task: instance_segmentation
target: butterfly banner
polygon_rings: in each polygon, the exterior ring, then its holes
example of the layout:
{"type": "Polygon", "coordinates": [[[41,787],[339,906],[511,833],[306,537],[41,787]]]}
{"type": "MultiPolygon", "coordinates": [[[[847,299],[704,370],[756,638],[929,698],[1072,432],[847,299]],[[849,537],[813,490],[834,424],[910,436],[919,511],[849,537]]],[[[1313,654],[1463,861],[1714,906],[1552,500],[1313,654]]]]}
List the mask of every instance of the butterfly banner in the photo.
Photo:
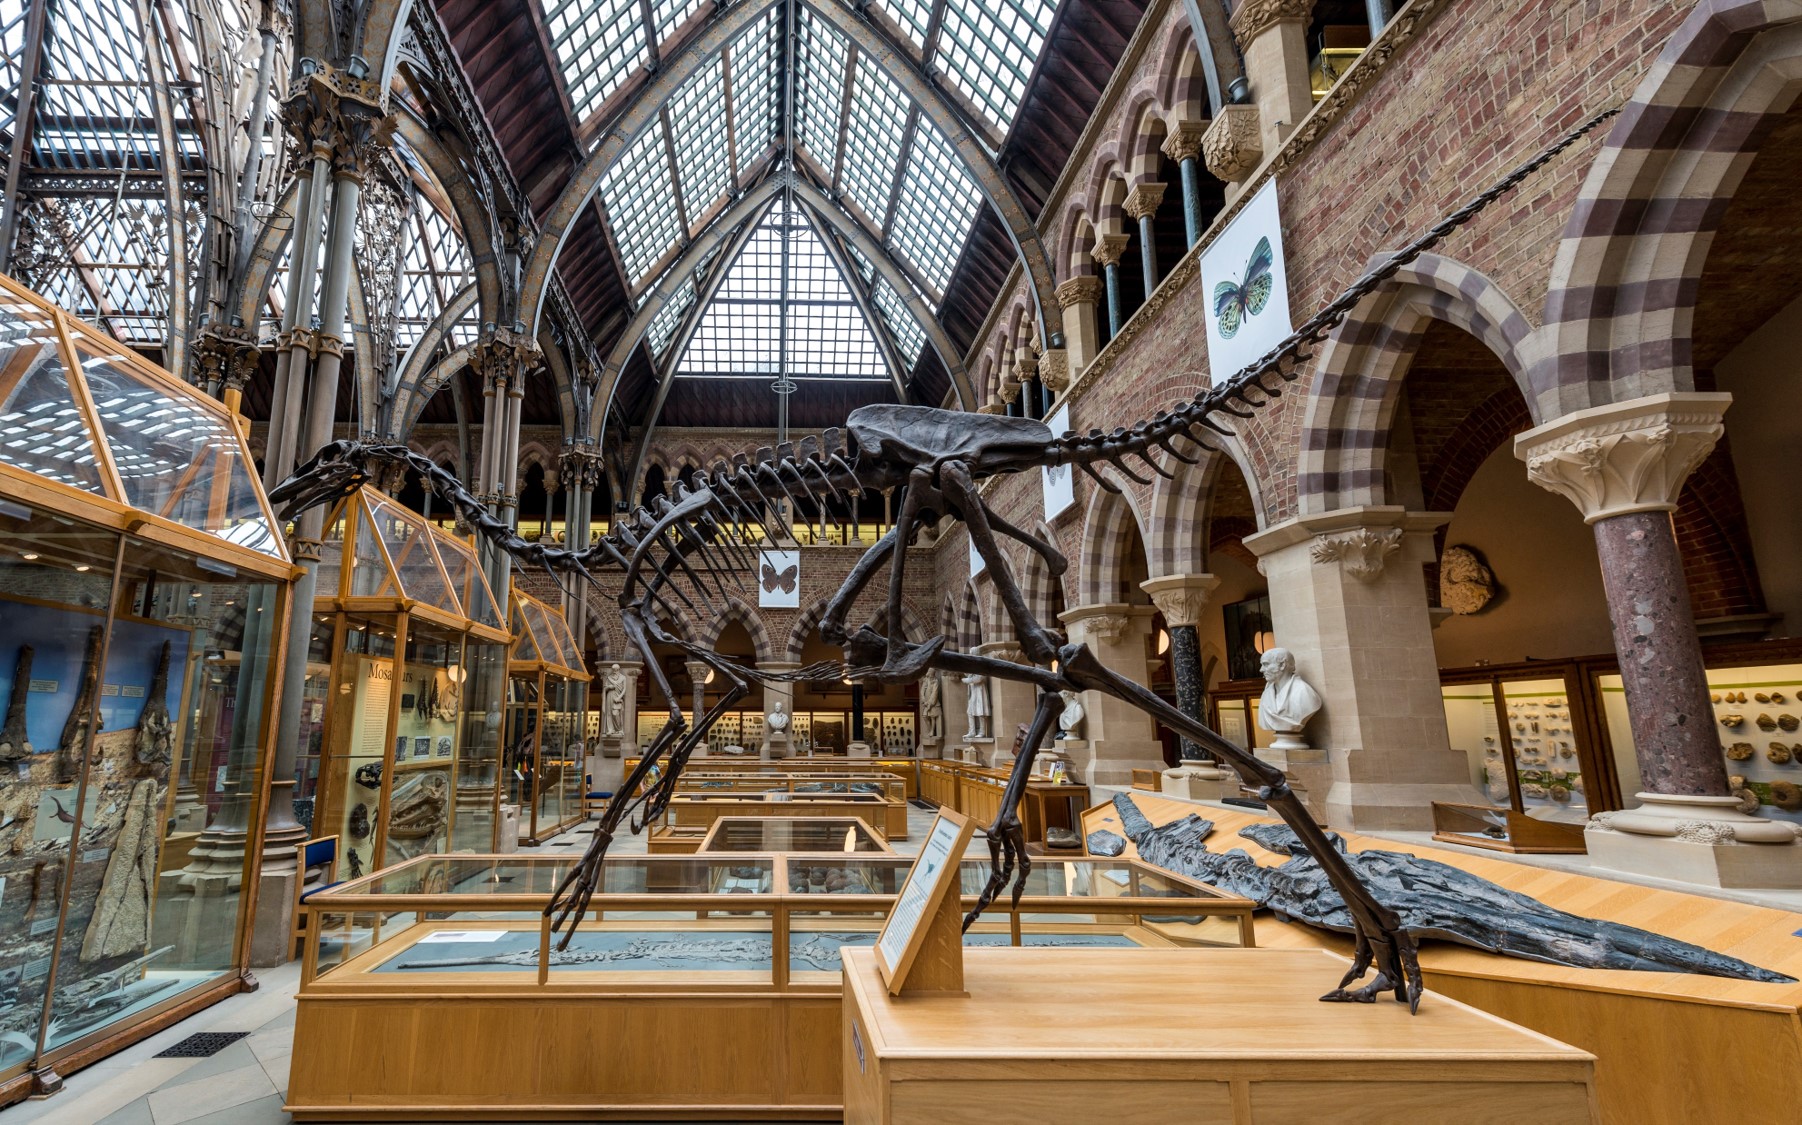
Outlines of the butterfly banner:
{"type": "MultiPolygon", "coordinates": [[[[1074,479],[1074,467],[1067,465],[1041,467],[1044,517],[1049,522],[1075,504],[1074,479]]],[[[1046,419],[1046,424],[1054,435],[1061,435],[1070,429],[1069,408],[1067,404],[1046,419]]]]}
{"type": "Polygon", "coordinates": [[[800,600],[799,573],[801,554],[799,550],[766,550],[759,551],[759,606],[770,608],[798,608],[800,600]]]}
{"type": "Polygon", "coordinates": [[[1275,179],[1268,180],[1200,258],[1201,281],[1208,296],[1205,312],[1211,376],[1216,383],[1262,356],[1293,330],[1288,299],[1288,286],[1275,179]]]}

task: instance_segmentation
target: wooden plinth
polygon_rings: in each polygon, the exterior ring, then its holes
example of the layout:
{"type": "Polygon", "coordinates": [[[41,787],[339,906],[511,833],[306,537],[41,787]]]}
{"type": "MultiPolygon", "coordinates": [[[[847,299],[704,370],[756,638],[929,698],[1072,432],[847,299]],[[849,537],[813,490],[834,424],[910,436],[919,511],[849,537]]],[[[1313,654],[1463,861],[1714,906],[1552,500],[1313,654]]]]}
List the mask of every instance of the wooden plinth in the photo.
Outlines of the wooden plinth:
{"type": "Polygon", "coordinates": [[[1559,1125],[1597,1121],[1591,1055],[1444,997],[1415,1017],[1397,1003],[1323,1005],[1316,997],[1335,984],[1346,962],[1321,950],[965,950],[965,996],[890,997],[878,977],[873,950],[853,949],[845,953],[845,1121],[859,1125],[946,1125],[953,1122],[1181,1121],[1263,1125],[1328,1122],[1469,1125],[1509,1122],[1559,1125]]]}
{"type": "MultiPolygon", "coordinates": [[[[1802,986],[1687,974],[1571,968],[1490,954],[1448,942],[1428,941],[1420,955],[1427,991],[1422,1011],[1448,997],[1594,1053],[1602,1120],[1610,1125],[1689,1125],[1720,1120],[1769,1122],[1802,1120],[1802,986]]],[[[1802,978],[1802,914],[1543,867],[1456,850],[1345,833],[1351,851],[1380,848],[1447,863],[1571,913],[1646,929],[1802,978]]],[[[1241,811],[1133,793],[1135,804],[1156,825],[1196,812],[1216,823],[1208,848],[1222,852],[1239,847],[1261,864],[1276,866],[1287,860],[1237,835],[1240,828],[1272,820],[1241,811]]],[[[1299,924],[1282,924],[1261,913],[1255,930],[1259,947],[1351,950],[1350,938],[1299,924]]],[[[1084,832],[1122,828],[1112,802],[1092,807],[1084,813],[1084,832]]]]}

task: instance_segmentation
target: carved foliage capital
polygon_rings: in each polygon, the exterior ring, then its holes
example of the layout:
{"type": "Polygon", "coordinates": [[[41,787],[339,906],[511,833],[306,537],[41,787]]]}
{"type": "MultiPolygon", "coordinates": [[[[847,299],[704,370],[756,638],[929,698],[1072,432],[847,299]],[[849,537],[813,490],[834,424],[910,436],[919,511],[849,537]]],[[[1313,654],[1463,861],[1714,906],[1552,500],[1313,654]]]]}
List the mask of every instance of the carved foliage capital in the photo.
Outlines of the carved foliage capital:
{"type": "Polygon", "coordinates": [[[1039,372],[1042,383],[1055,394],[1060,394],[1069,387],[1068,355],[1065,349],[1049,349],[1041,355],[1039,362],[1039,372]]]}
{"type": "Polygon", "coordinates": [[[598,487],[604,475],[604,464],[601,454],[592,448],[576,446],[563,449],[559,455],[559,472],[563,481],[591,490],[598,487]]]}
{"type": "Polygon", "coordinates": [[[1683,483],[1709,454],[1724,431],[1721,419],[1730,397],[1722,394],[1668,394],[1600,408],[1529,430],[1516,440],[1516,455],[1526,462],[1529,480],[1572,501],[1588,522],[1633,512],[1673,510],[1683,483]]]}
{"type": "Polygon", "coordinates": [[[1061,309],[1068,309],[1077,304],[1093,304],[1098,301],[1102,287],[1101,278],[1090,275],[1073,277],[1058,285],[1054,291],[1054,295],[1061,309]]]}
{"type": "Polygon", "coordinates": [[[471,366],[488,383],[495,386],[518,385],[527,373],[542,365],[542,354],[536,339],[525,333],[515,332],[509,329],[485,327],[471,354],[471,366]]]}
{"type": "Polygon", "coordinates": [[[1204,162],[1211,173],[1225,182],[1242,182],[1259,164],[1263,158],[1259,109],[1254,105],[1228,105],[1222,107],[1204,134],[1202,144],[1204,162]]]}
{"type": "Polygon", "coordinates": [[[1209,574],[1173,575],[1150,579],[1140,584],[1164,617],[1169,627],[1195,626],[1208,605],[1212,592],[1219,584],[1219,577],[1209,574]]]}
{"type": "Polygon", "coordinates": [[[1289,22],[1306,23],[1311,19],[1315,0],[1240,0],[1230,18],[1229,24],[1242,50],[1247,49],[1251,43],[1264,33],[1280,23],[1289,22]]]}
{"type": "Polygon", "coordinates": [[[225,324],[209,324],[195,342],[194,355],[200,380],[203,384],[217,380],[224,388],[241,390],[256,368],[260,355],[256,334],[249,329],[225,324]]]}
{"type": "Polygon", "coordinates": [[[1313,561],[1320,564],[1338,563],[1344,572],[1362,582],[1371,582],[1380,576],[1389,557],[1399,551],[1405,533],[1398,526],[1384,529],[1359,528],[1347,533],[1317,536],[1310,552],[1313,561]]]}
{"type": "Polygon", "coordinates": [[[379,153],[387,148],[398,121],[385,112],[385,101],[380,83],[370,78],[357,79],[344,70],[327,63],[316,63],[317,69],[293,80],[285,94],[283,119],[302,150],[329,156],[338,173],[361,178],[379,153]]]}
{"type": "Polygon", "coordinates": [[[1161,149],[1165,156],[1176,162],[1197,158],[1200,154],[1203,140],[1207,127],[1207,123],[1198,121],[1185,121],[1171,127],[1161,149]]]}
{"type": "Polygon", "coordinates": [[[1104,267],[1114,265],[1118,263],[1130,241],[1130,236],[1125,234],[1100,234],[1091,249],[1091,255],[1097,264],[1104,267]]]}
{"type": "Polygon", "coordinates": [[[1155,214],[1161,203],[1168,185],[1158,182],[1146,182],[1133,187],[1124,201],[1124,211],[1136,221],[1155,214]]]}

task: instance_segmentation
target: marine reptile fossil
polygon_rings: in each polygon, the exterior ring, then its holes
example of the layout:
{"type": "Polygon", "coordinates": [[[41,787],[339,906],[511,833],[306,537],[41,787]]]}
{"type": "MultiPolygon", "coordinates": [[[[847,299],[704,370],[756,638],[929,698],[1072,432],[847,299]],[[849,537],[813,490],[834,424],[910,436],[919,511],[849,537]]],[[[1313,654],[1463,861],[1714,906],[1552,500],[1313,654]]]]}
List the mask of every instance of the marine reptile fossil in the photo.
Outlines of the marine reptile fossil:
{"type": "Polygon", "coordinates": [[[75,703],[65,723],[55,756],[56,779],[60,783],[71,783],[77,779],[78,764],[85,752],[89,736],[98,724],[95,706],[98,684],[102,629],[97,626],[90,629],[81,675],[81,682],[75,703]]]}
{"type": "Polygon", "coordinates": [[[15,667],[4,725],[0,725],[0,763],[12,763],[29,758],[33,751],[28,737],[26,709],[34,651],[33,645],[21,645],[15,667]]]}
{"type": "Polygon", "coordinates": [[[140,715],[134,753],[138,764],[166,764],[171,761],[173,726],[167,705],[167,685],[171,656],[171,642],[164,640],[157,664],[147,692],[147,698],[140,715]]]}
{"type": "Polygon", "coordinates": [[[1067,571],[1068,561],[1053,545],[1005,520],[985,503],[979,484],[987,478],[1071,466],[1108,492],[1121,492],[1114,475],[1148,485],[1144,471],[1172,477],[1172,463],[1196,464],[1237,419],[1251,418],[1299,377],[1315,350],[1367,295],[1616,112],[1597,114],[1371,268],[1265,355],[1198,396],[1130,428],[1058,435],[1035,419],[903,405],[870,405],[850,412],[845,428],[717,462],[646,507],[615,517],[608,531],[582,551],[524,539],[449,472],[403,446],[330,442],[270,494],[286,518],[352,494],[388,466],[405,465],[482,537],[523,565],[590,578],[596,568],[624,572],[618,602],[624,638],[642,654],[658,643],[679,649],[713,669],[718,702],[689,720],[659,661],[647,659],[645,671],[669,718],[607,805],[588,851],[563,879],[546,911],[566,948],[600,881],[602,859],[622,822],[636,830],[665,811],[690,754],[749,691],[748,676],[764,682],[834,683],[846,677],[907,685],[931,671],[1011,680],[1038,688],[1038,704],[988,836],[992,870],[966,928],[1012,879],[1016,904],[1030,868],[1018,809],[1037,756],[1064,705],[1060,692],[1093,690],[1119,698],[1228,764],[1303,838],[1315,844],[1322,868],[1345,903],[1357,936],[1354,964],[1328,1000],[1367,1000],[1386,990],[1416,1009],[1423,989],[1413,941],[1395,912],[1363,886],[1356,871],[1325,840],[1281,772],[1101,662],[1086,644],[1073,644],[1034,617],[996,537],[1012,538],[1040,556],[1053,579],[1067,571]],[[755,579],[759,559],[748,541],[792,542],[788,521],[811,510],[824,518],[856,497],[901,490],[899,513],[892,527],[855,564],[818,622],[820,639],[842,648],[845,658],[786,672],[743,668],[663,627],[658,619],[716,615],[731,596],[726,583],[755,579]],[[972,550],[983,559],[1023,654],[1019,661],[947,650],[945,636],[909,643],[898,628],[909,542],[946,515],[966,526],[972,550]],[[870,624],[849,628],[850,609],[867,586],[887,573],[886,635],[870,624]],[[1370,983],[1351,988],[1375,965],[1370,983]]]}
{"type": "MultiPolygon", "coordinates": [[[[1573,967],[1678,972],[1782,983],[1795,979],[1707,949],[1635,927],[1572,915],[1451,865],[1398,852],[1370,849],[1350,854],[1337,833],[1325,833],[1330,844],[1357,871],[1364,884],[1399,914],[1404,928],[1416,938],[1438,938],[1508,956],[1573,967]]],[[[1209,883],[1253,901],[1285,918],[1336,931],[1353,932],[1354,919],[1308,846],[1283,824],[1254,825],[1241,830],[1239,836],[1290,859],[1278,867],[1259,866],[1243,848],[1221,853],[1204,846],[1214,824],[1194,814],[1154,828],[1129,795],[1119,794],[1113,799],[1125,835],[1134,842],[1142,860],[1209,883]]]]}

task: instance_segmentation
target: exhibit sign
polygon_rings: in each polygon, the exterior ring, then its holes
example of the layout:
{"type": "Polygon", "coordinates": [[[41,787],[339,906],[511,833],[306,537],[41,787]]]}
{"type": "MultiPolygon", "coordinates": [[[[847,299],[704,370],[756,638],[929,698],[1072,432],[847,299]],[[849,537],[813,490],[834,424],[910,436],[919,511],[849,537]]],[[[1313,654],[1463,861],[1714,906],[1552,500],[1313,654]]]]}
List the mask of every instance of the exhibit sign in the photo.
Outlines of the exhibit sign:
{"type": "Polygon", "coordinates": [[[759,552],[759,606],[770,608],[798,608],[800,603],[799,576],[801,552],[797,550],[764,549],[759,552]]]}
{"type": "Polygon", "coordinates": [[[900,994],[910,971],[946,907],[949,895],[950,926],[955,947],[961,952],[961,928],[956,921],[961,897],[957,892],[961,859],[973,830],[973,820],[952,810],[942,808],[926,837],[876,941],[877,968],[890,994],[900,994]]]}
{"type": "Polygon", "coordinates": [[[1207,298],[1204,308],[1211,378],[1216,384],[1263,356],[1293,331],[1288,298],[1288,285],[1275,178],[1264,185],[1200,257],[1200,275],[1207,298]]]}
{"type": "MultiPolygon", "coordinates": [[[[1049,522],[1075,505],[1074,467],[1070,465],[1056,465],[1041,467],[1044,517],[1049,522]]],[[[1061,407],[1045,421],[1054,436],[1060,436],[1070,429],[1069,408],[1067,404],[1061,407]]]]}

